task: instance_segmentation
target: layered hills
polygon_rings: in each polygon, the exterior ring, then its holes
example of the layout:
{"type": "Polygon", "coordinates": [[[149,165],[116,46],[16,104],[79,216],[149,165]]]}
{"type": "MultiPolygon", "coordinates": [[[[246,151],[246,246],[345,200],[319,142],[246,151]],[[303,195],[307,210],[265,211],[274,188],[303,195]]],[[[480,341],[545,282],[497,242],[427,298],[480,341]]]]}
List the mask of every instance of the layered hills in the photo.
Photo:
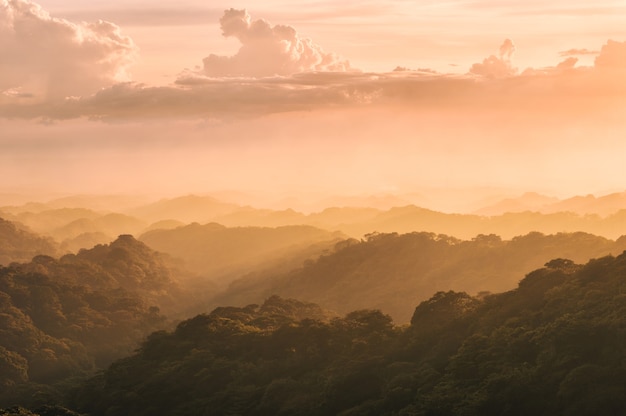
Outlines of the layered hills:
{"type": "Polygon", "coordinates": [[[626,339],[623,332],[626,213],[621,194],[556,200],[535,193],[487,207],[481,215],[441,213],[412,205],[390,208],[336,207],[307,214],[293,210],[258,209],[193,195],[145,204],[133,199],[118,199],[120,212],[107,210],[106,199],[76,198],[16,207],[0,207],[0,222],[0,406],[19,404],[40,409],[32,413],[17,406],[0,414],[76,415],[65,407],[90,414],[305,414],[448,415],[465,414],[622,414],[626,371],[621,360],[626,339]],[[114,361],[106,371],[84,382],[114,361]]]}
{"type": "Polygon", "coordinates": [[[341,318],[322,317],[317,307],[273,297],[261,305],[218,309],[180,323],[174,332],[154,332],[134,355],[113,364],[107,371],[84,384],[73,397],[72,406],[91,415],[129,414],[136,415],[175,414],[238,415],[486,415],[568,415],[625,414],[626,368],[623,358],[626,353],[626,299],[623,292],[626,282],[626,254],[599,258],[581,266],[568,259],[555,259],[523,278],[515,290],[479,298],[460,292],[439,292],[414,308],[410,325],[396,327],[389,316],[378,310],[367,309],[351,312],[341,318]]]}
{"type": "Polygon", "coordinates": [[[388,233],[392,232],[405,233],[426,231],[469,240],[479,234],[497,234],[506,239],[536,231],[548,234],[581,231],[615,239],[626,233],[626,193],[615,193],[596,197],[592,195],[574,197],[561,200],[535,193],[528,193],[516,198],[504,198],[471,213],[446,213],[411,204],[402,199],[394,199],[397,203],[393,208],[376,208],[363,206],[360,199],[347,199],[341,201],[356,204],[331,206],[320,211],[305,213],[290,209],[266,209],[222,201],[210,196],[187,195],[129,207],[129,198],[98,198],[78,197],[55,200],[48,203],[31,203],[20,206],[0,206],[0,217],[23,225],[36,233],[53,238],[67,251],[75,251],[90,243],[96,244],[111,242],[118,234],[131,234],[137,236],[152,230],[173,228],[194,223],[204,224],[218,223],[227,227],[278,227],[294,225],[307,225],[331,231],[339,231],[356,239],[372,232],[388,233]],[[61,203],[69,204],[61,207],[61,203]]]}
{"type": "Polygon", "coordinates": [[[334,249],[315,260],[308,261],[302,266],[285,273],[269,270],[248,275],[234,282],[214,300],[214,305],[240,305],[259,302],[272,294],[314,302],[342,314],[362,308],[377,308],[389,313],[397,323],[408,322],[414,304],[425,299],[433,293],[444,290],[464,291],[474,295],[480,292],[499,292],[514,288],[526,271],[539,267],[551,259],[561,257],[580,262],[610,254],[619,254],[626,249],[626,237],[615,241],[584,233],[563,233],[548,235],[535,232],[506,241],[495,235],[480,235],[469,241],[432,233],[384,234],[371,234],[363,240],[345,240],[335,245],[334,249]]]}
{"type": "Polygon", "coordinates": [[[505,198],[490,205],[481,208],[475,211],[476,214],[489,216],[498,215],[509,212],[520,212],[529,211],[540,212],[546,214],[558,212],[570,212],[581,215],[595,214],[601,216],[608,216],[626,208],[626,192],[620,192],[608,194],[597,197],[593,195],[575,196],[560,200],[556,198],[532,192],[528,192],[518,197],[509,198],[505,198]]]}

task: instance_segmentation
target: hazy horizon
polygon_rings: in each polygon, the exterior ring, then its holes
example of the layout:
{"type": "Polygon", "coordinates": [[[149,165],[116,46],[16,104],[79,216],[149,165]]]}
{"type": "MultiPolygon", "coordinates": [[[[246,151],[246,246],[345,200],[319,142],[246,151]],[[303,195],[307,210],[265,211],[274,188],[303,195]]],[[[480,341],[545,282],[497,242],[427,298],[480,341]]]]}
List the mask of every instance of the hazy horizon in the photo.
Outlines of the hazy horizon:
{"type": "Polygon", "coordinates": [[[114,194],[145,195],[151,198],[236,191],[263,205],[286,199],[301,200],[283,208],[301,208],[334,196],[389,195],[400,196],[434,192],[408,201],[444,211],[458,211],[485,198],[535,192],[558,197],[593,194],[597,196],[626,190],[625,141],[626,117],[626,30],[622,24],[626,7],[618,2],[558,2],[549,8],[541,2],[420,3],[360,1],[335,6],[326,2],[308,2],[299,7],[276,2],[224,6],[189,0],[179,3],[103,2],[3,0],[0,10],[0,51],[12,65],[0,65],[0,193],[33,195],[114,194]],[[462,193],[475,200],[457,201],[462,193]]]}

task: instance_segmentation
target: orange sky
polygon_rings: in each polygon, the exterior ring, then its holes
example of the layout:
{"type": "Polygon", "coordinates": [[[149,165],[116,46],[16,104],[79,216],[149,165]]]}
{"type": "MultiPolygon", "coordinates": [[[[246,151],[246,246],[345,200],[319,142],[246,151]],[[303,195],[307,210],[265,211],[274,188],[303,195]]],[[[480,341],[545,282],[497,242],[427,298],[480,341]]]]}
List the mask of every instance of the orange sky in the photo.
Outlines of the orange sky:
{"type": "MultiPolygon", "coordinates": [[[[119,24],[141,49],[141,55],[132,70],[137,79],[151,84],[172,82],[182,69],[201,65],[201,59],[210,53],[233,54],[240,46],[236,40],[220,36],[219,19],[226,8],[247,9],[255,19],[262,18],[274,23],[294,26],[301,35],[350,60],[354,67],[367,71],[389,71],[398,66],[413,68],[432,68],[442,72],[464,73],[479,58],[492,53],[506,37],[513,39],[517,47],[515,60],[520,69],[553,65],[560,59],[559,52],[575,48],[595,51],[608,39],[626,40],[626,1],[553,0],[548,2],[542,0],[454,1],[427,0],[415,1],[398,0],[306,1],[237,1],[224,3],[202,0],[158,1],[134,0],[89,1],[45,0],[38,3],[55,15],[76,21],[105,19],[119,24]]],[[[593,63],[593,56],[578,56],[586,64],[593,63]]]]}
{"type": "Polygon", "coordinates": [[[138,192],[166,195],[233,189],[280,194],[297,191],[324,194],[410,193],[429,187],[489,187],[516,191],[537,190],[562,196],[626,190],[626,170],[624,166],[626,122],[626,2],[539,1],[359,1],[255,2],[223,5],[204,1],[151,2],[143,1],[50,1],[1,0],[0,13],[0,192],[55,192],[63,193],[138,192]]]}

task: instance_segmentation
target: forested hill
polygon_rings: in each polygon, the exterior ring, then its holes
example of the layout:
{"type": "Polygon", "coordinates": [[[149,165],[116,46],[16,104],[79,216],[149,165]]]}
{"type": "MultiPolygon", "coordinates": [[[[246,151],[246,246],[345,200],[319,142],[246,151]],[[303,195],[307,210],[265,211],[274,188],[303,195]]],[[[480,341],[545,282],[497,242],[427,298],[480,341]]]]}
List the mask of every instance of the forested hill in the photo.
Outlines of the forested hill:
{"type": "Polygon", "coordinates": [[[0,403],[9,404],[23,399],[44,401],[49,396],[53,397],[67,380],[86,375],[133,351],[144,336],[168,325],[162,311],[172,311],[178,305],[191,303],[191,298],[179,287],[174,275],[176,271],[166,258],[130,236],[121,236],[110,245],[100,245],[75,255],[66,255],[58,259],[40,254],[27,263],[13,263],[0,269],[0,403]]]}
{"type": "Polygon", "coordinates": [[[580,263],[609,254],[617,255],[626,249],[626,236],[614,241],[584,233],[565,233],[546,235],[535,232],[505,241],[494,235],[480,235],[471,240],[465,241],[446,236],[429,233],[391,234],[371,234],[363,241],[349,240],[337,244],[334,251],[287,273],[270,272],[253,274],[234,282],[225,293],[214,300],[214,305],[242,305],[259,302],[272,294],[314,302],[342,314],[358,309],[377,308],[389,313],[397,324],[409,321],[414,305],[437,291],[455,290],[476,294],[484,291],[499,292],[515,288],[525,273],[541,266],[554,257],[568,258],[580,263]]]}
{"type": "Polygon", "coordinates": [[[579,266],[567,259],[556,259],[526,276],[515,290],[478,299],[459,292],[440,292],[415,308],[410,326],[394,327],[389,316],[377,310],[359,310],[337,319],[303,319],[273,297],[271,312],[265,314],[266,305],[222,309],[182,322],[174,332],[154,332],[135,355],[113,364],[105,373],[92,379],[75,394],[72,406],[91,415],[367,415],[610,415],[626,415],[626,252],[617,257],[607,256],[579,266]]]}
{"type": "Polygon", "coordinates": [[[227,283],[243,274],[270,266],[279,267],[286,271],[296,267],[309,257],[319,255],[321,251],[332,246],[338,241],[346,237],[342,233],[323,230],[312,226],[254,227],[228,227],[215,223],[202,224],[194,223],[189,225],[169,230],[156,230],[145,233],[139,239],[154,249],[184,260],[186,268],[207,278],[222,283],[227,283]]]}
{"type": "Polygon", "coordinates": [[[42,237],[23,228],[10,221],[0,218],[0,265],[7,265],[13,262],[25,262],[30,261],[35,255],[56,255],[58,252],[58,248],[52,239],[42,237]]]}

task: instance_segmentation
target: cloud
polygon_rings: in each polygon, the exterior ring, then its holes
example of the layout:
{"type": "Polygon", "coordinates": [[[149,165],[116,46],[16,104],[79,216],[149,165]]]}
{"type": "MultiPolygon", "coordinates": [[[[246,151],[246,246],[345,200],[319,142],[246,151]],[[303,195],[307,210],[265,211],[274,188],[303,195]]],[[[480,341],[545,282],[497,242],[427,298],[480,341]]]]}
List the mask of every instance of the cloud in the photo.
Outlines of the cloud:
{"type": "Polygon", "coordinates": [[[589,50],[585,48],[578,49],[575,48],[559,52],[559,55],[563,57],[575,56],[590,55],[594,55],[598,54],[598,51],[590,50],[589,50]]]}
{"type": "Polygon", "coordinates": [[[561,70],[566,70],[574,68],[578,61],[578,58],[574,57],[569,57],[557,64],[556,69],[561,70]]]}
{"type": "MultiPolygon", "coordinates": [[[[516,48],[508,39],[501,46],[497,57],[487,58],[486,63],[474,65],[472,73],[465,75],[440,74],[427,70],[401,70],[384,73],[367,73],[356,71],[313,71],[262,77],[241,76],[215,77],[189,72],[180,76],[175,85],[154,87],[133,83],[119,83],[102,89],[94,94],[44,102],[35,100],[27,91],[17,88],[6,89],[0,96],[0,113],[4,117],[48,119],[86,118],[109,121],[155,119],[182,119],[239,120],[289,112],[360,111],[364,109],[414,109],[459,114],[494,111],[507,111],[519,115],[577,114],[586,116],[621,109],[626,92],[626,85],[623,81],[624,43],[610,41],[603,47],[594,67],[577,66],[577,57],[568,57],[554,66],[536,69],[530,68],[519,74],[509,63],[516,48]]],[[[234,19],[224,26],[226,33],[237,33],[243,37],[245,32],[240,29],[248,24],[234,19]]]]}
{"type": "Polygon", "coordinates": [[[512,67],[511,58],[515,51],[515,47],[513,43],[510,39],[505,39],[499,50],[499,56],[492,55],[484,59],[482,63],[474,63],[470,69],[470,73],[490,78],[502,78],[512,76],[517,74],[517,68],[512,67]]]}
{"type": "Polygon", "coordinates": [[[430,74],[435,75],[433,74],[438,74],[438,71],[435,70],[430,68],[422,68],[412,69],[407,67],[401,66],[396,66],[393,70],[393,72],[416,72],[424,74],[430,74]]]}
{"type": "Polygon", "coordinates": [[[510,39],[505,39],[503,43],[500,47],[499,49],[500,55],[500,59],[510,61],[510,60],[512,56],[515,51],[515,47],[513,43],[510,39]]]}
{"type": "Polygon", "coordinates": [[[612,40],[608,40],[606,44],[602,46],[599,54],[595,60],[595,67],[602,69],[613,69],[615,70],[626,71],[626,42],[620,42],[612,40]]]}
{"type": "Polygon", "coordinates": [[[212,77],[230,77],[234,76],[261,77],[280,75],[290,75],[296,73],[311,71],[347,71],[350,67],[348,61],[342,60],[335,54],[326,52],[318,45],[314,43],[309,39],[300,37],[293,27],[284,25],[271,26],[267,21],[261,19],[252,21],[246,10],[229,9],[225,11],[220,21],[223,36],[236,38],[241,44],[239,51],[233,56],[220,56],[212,54],[204,59],[201,74],[212,77]]]}
{"type": "Polygon", "coordinates": [[[32,98],[36,100],[56,99],[68,96],[90,94],[105,86],[128,78],[127,70],[134,60],[137,48],[130,38],[121,34],[119,27],[111,23],[99,20],[93,23],[73,23],[66,20],[52,17],[38,5],[27,0],[0,0],[0,54],[2,61],[11,64],[0,64],[0,102],[10,99],[32,98]]]}

